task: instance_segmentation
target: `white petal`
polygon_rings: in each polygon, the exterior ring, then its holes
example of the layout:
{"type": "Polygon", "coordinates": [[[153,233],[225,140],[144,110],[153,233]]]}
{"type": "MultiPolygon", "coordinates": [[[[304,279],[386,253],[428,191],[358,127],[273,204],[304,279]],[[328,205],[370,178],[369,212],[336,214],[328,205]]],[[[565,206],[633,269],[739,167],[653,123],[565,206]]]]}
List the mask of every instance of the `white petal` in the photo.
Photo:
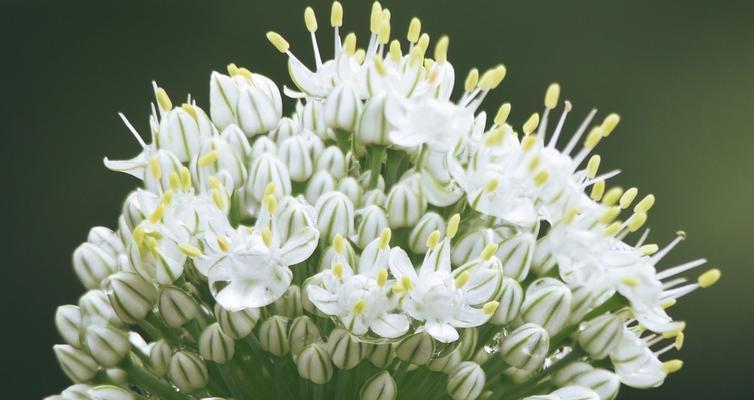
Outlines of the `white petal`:
{"type": "Polygon", "coordinates": [[[317,246],[319,237],[319,231],[310,227],[304,227],[292,236],[285,242],[280,250],[279,255],[286,265],[294,265],[304,261],[309,258],[317,246]]]}
{"type": "Polygon", "coordinates": [[[397,278],[400,279],[404,276],[406,276],[413,280],[417,278],[416,272],[406,252],[402,249],[398,247],[391,248],[389,264],[391,273],[397,278]]]}
{"type": "Polygon", "coordinates": [[[450,343],[459,339],[459,335],[456,329],[452,326],[446,323],[442,323],[426,322],[424,326],[425,331],[435,339],[443,343],[450,343]]]}
{"type": "Polygon", "coordinates": [[[401,314],[387,314],[372,322],[370,326],[373,332],[382,337],[387,338],[395,338],[401,336],[407,332],[409,328],[409,322],[407,317],[401,314]]]}

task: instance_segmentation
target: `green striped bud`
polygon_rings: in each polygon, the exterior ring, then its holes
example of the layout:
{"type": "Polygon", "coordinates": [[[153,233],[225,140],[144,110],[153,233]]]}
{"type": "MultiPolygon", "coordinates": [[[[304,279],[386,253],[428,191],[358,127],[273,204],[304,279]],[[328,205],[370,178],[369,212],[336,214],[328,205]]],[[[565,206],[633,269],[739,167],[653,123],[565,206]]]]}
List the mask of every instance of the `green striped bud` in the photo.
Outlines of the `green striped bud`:
{"type": "Polygon", "coordinates": [[[450,396],[453,400],[473,400],[478,398],[484,387],[486,379],[484,372],[478,364],[470,361],[466,361],[461,363],[452,370],[448,376],[447,391],[450,396]]]}
{"type": "Polygon", "coordinates": [[[205,328],[200,336],[198,344],[199,352],[204,359],[213,361],[219,364],[224,364],[228,362],[232,359],[235,352],[235,344],[234,340],[222,331],[218,323],[214,323],[205,328]]]}
{"type": "Polygon", "coordinates": [[[122,331],[107,327],[95,327],[87,328],[86,337],[86,342],[89,352],[96,362],[102,366],[108,368],[114,367],[121,362],[128,353],[131,347],[126,333],[122,331]]]}
{"type": "Polygon", "coordinates": [[[504,277],[502,282],[500,298],[498,299],[499,305],[495,313],[490,320],[491,324],[502,325],[506,325],[515,319],[519,314],[524,298],[524,293],[518,281],[508,277],[504,277]]]}
{"type": "Polygon", "coordinates": [[[291,352],[296,357],[304,348],[310,344],[321,341],[321,334],[319,329],[314,321],[306,315],[303,315],[296,318],[291,324],[288,336],[291,352]]]}
{"type": "Polygon", "coordinates": [[[218,324],[225,334],[235,339],[240,339],[244,338],[250,334],[257,322],[260,316],[260,310],[256,308],[249,308],[239,311],[229,311],[216,304],[214,310],[214,314],[218,324]]]}
{"type": "Polygon", "coordinates": [[[264,199],[265,193],[267,188],[270,183],[274,184],[275,191],[274,194],[276,198],[280,198],[291,193],[291,182],[287,167],[273,153],[263,153],[253,161],[249,170],[246,184],[244,189],[247,197],[251,197],[257,204],[261,204],[264,199]]]}
{"type": "Polygon", "coordinates": [[[356,212],[357,222],[358,220],[355,238],[355,242],[357,246],[363,249],[371,242],[380,236],[381,232],[388,227],[388,220],[385,212],[380,206],[374,205],[369,205],[364,208],[356,212]]]}
{"type": "Polygon", "coordinates": [[[323,139],[327,136],[328,129],[322,117],[323,113],[323,102],[319,101],[307,101],[305,105],[301,109],[299,113],[301,117],[302,128],[310,131],[314,133],[319,137],[323,139]]]}
{"type": "Polygon", "coordinates": [[[259,340],[262,348],[266,351],[276,356],[281,357],[285,355],[289,352],[289,344],[287,330],[288,319],[280,316],[272,316],[260,324],[259,335],[259,340]]]}
{"type": "Polygon", "coordinates": [[[172,357],[169,365],[168,376],[171,382],[182,391],[190,393],[202,388],[207,385],[209,378],[208,371],[204,361],[199,355],[188,351],[178,351],[172,357]]]}
{"type": "Polygon", "coordinates": [[[468,328],[461,330],[459,350],[462,359],[466,360],[471,359],[474,355],[478,340],[479,333],[476,328],[468,328]]]}
{"type": "Polygon", "coordinates": [[[64,305],[58,307],[54,318],[56,327],[59,333],[66,343],[77,348],[81,347],[80,335],[82,323],[82,315],[79,307],[74,305],[64,305]]]}
{"type": "Polygon", "coordinates": [[[520,282],[524,280],[528,276],[532,260],[536,238],[533,234],[522,232],[503,240],[499,245],[496,255],[501,261],[503,265],[503,269],[505,277],[510,277],[520,282]]]}
{"type": "Polygon", "coordinates": [[[592,390],[599,395],[600,400],[614,400],[618,395],[621,383],[618,375],[608,370],[600,368],[594,368],[590,370],[573,377],[569,384],[576,385],[588,388],[592,390]]]}
{"type": "Polygon", "coordinates": [[[98,226],[90,229],[89,233],[87,237],[87,242],[91,243],[97,246],[113,257],[115,257],[125,252],[125,248],[117,233],[106,227],[98,226]]]}
{"type": "Polygon", "coordinates": [[[435,345],[431,336],[424,332],[420,332],[408,336],[399,342],[395,348],[396,355],[402,360],[410,364],[423,365],[429,362],[435,350],[435,345]]]}
{"type": "Polygon", "coordinates": [[[280,94],[278,88],[270,79],[258,74],[253,74],[253,78],[250,80],[251,84],[239,85],[238,101],[236,105],[236,113],[238,124],[249,138],[267,132],[276,128],[282,115],[282,106],[280,94]]]}
{"type": "Polygon", "coordinates": [[[390,343],[385,343],[383,344],[378,344],[370,345],[368,351],[367,358],[371,364],[378,368],[387,368],[395,358],[395,353],[393,349],[393,345],[390,343]]]}
{"type": "Polygon", "coordinates": [[[594,289],[586,286],[578,286],[574,287],[571,287],[572,295],[572,303],[569,321],[570,323],[574,324],[582,321],[584,316],[593,308],[595,304],[600,304],[610,296],[613,294],[611,292],[595,293],[594,289]],[[602,295],[606,296],[601,298],[602,295]]]}
{"type": "Polygon", "coordinates": [[[309,380],[316,384],[325,384],[332,378],[333,372],[332,362],[330,356],[322,343],[313,343],[304,348],[295,359],[296,366],[299,374],[302,378],[309,380]]]}
{"type": "Polygon", "coordinates": [[[366,206],[371,205],[375,205],[381,207],[383,207],[386,201],[386,195],[383,190],[377,188],[368,191],[364,194],[363,203],[366,206]]]}
{"type": "Polygon", "coordinates": [[[301,127],[298,119],[294,119],[287,117],[283,117],[279,122],[276,128],[269,133],[268,136],[269,138],[279,144],[287,139],[301,134],[301,127]]]}
{"type": "Polygon", "coordinates": [[[183,290],[174,286],[165,286],[161,291],[159,297],[158,304],[159,314],[169,327],[177,328],[182,326],[196,317],[198,313],[198,306],[191,296],[183,290]]]}
{"type": "Polygon", "coordinates": [[[359,183],[355,178],[350,176],[346,176],[341,179],[338,183],[337,188],[338,191],[344,193],[354,204],[357,208],[361,207],[363,194],[364,190],[359,183]]]}
{"type": "Polygon", "coordinates": [[[242,130],[237,125],[233,124],[222,129],[220,136],[229,146],[235,153],[243,163],[245,166],[250,164],[252,151],[250,142],[242,130]]]}
{"type": "Polygon", "coordinates": [[[463,361],[463,357],[461,355],[460,349],[456,348],[449,354],[443,357],[437,358],[430,361],[426,366],[431,370],[437,372],[449,373],[458,365],[463,361]]]}
{"type": "Polygon", "coordinates": [[[350,133],[353,132],[361,114],[362,103],[353,85],[347,84],[341,84],[336,87],[330,92],[325,101],[323,111],[323,116],[325,124],[330,128],[335,129],[341,129],[350,133]]]}
{"type": "Polygon", "coordinates": [[[333,364],[339,368],[345,370],[353,368],[361,361],[363,355],[362,344],[352,335],[346,330],[342,328],[337,328],[330,333],[327,343],[327,348],[332,360],[333,364]]]}
{"type": "Polygon", "coordinates": [[[505,337],[501,344],[500,350],[505,361],[511,366],[528,371],[532,371],[540,367],[544,361],[549,351],[549,336],[546,330],[540,326],[532,323],[528,323],[521,326],[505,337]]]}
{"type": "Polygon", "coordinates": [[[119,272],[107,279],[107,294],[111,304],[115,312],[122,321],[129,324],[133,324],[143,320],[152,309],[157,300],[158,293],[156,287],[151,283],[145,280],[138,274],[131,272],[119,272]]]}
{"type": "Polygon", "coordinates": [[[434,212],[426,212],[419,220],[413,228],[409,236],[409,248],[413,253],[420,254],[425,254],[428,249],[426,245],[427,239],[432,232],[436,230],[440,232],[445,232],[445,221],[440,215],[434,212]]]}
{"type": "Polygon", "coordinates": [[[360,144],[367,145],[371,145],[386,146],[391,143],[389,139],[389,133],[394,129],[385,116],[385,110],[387,102],[387,93],[383,92],[370,98],[366,103],[362,114],[356,127],[356,135],[360,144]]]}
{"type": "Polygon", "coordinates": [[[453,242],[453,246],[451,254],[451,261],[454,266],[459,266],[464,264],[479,257],[484,248],[489,244],[493,243],[492,231],[488,229],[479,229],[468,232],[459,239],[453,242]]]}
{"type": "Polygon", "coordinates": [[[283,295],[279,299],[274,302],[275,312],[277,314],[292,319],[303,314],[303,310],[301,298],[301,289],[296,285],[291,285],[283,295]]]}
{"type": "Polygon", "coordinates": [[[325,194],[334,191],[336,186],[336,180],[328,171],[320,170],[315,173],[308,182],[305,190],[304,195],[308,203],[312,204],[316,204],[317,200],[325,194]]]}
{"type": "Polygon", "coordinates": [[[82,319],[82,326],[88,327],[91,326],[105,326],[109,325],[116,326],[124,325],[115,312],[105,292],[101,290],[90,290],[80,298],[78,304],[81,311],[82,319]]]}
{"type": "Polygon", "coordinates": [[[324,194],[317,202],[315,207],[317,215],[317,222],[320,233],[320,241],[327,244],[331,243],[334,237],[338,234],[345,238],[349,237],[353,234],[354,228],[354,210],[352,201],[342,193],[335,191],[324,194]]]}
{"type": "Polygon", "coordinates": [[[278,149],[277,156],[287,167],[291,180],[295,182],[304,182],[312,176],[314,167],[312,158],[306,143],[306,139],[302,136],[293,136],[278,143],[278,149]]]}
{"type": "Polygon", "coordinates": [[[569,364],[554,373],[552,377],[553,383],[558,386],[561,387],[569,385],[575,378],[582,374],[587,373],[595,369],[592,365],[586,362],[578,361],[569,364]]]}
{"type": "Polygon", "coordinates": [[[427,203],[415,179],[408,179],[398,183],[391,188],[387,196],[385,208],[387,212],[390,227],[394,229],[405,227],[412,227],[417,224],[426,211],[427,203]]]}
{"type": "Polygon", "coordinates": [[[394,379],[388,371],[381,371],[366,380],[360,391],[360,400],[394,400],[397,396],[397,385],[394,379]]]}
{"type": "Polygon", "coordinates": [[[78,383],[88,381],[93,378],[99,369],[99,366],[94,359],[84,352],[69,345],[54,345],[53,349],[63,372],[74,382],[78,383]]]}
{"type": "Polygon", "coordinates": [[[161,339],[152,345],[149,353],[149,357],[151,369],[159,378],[166,374],[173,355],[173,350],[168,342],[164,339],[161,339]]]}
{"type": "Polygon", "coordinates": [[[578,339],[579,345],[596,360],[602,359],[609,355],[616,347],[620,341],[624,330],[624,320],[620,315],[607,313],[585,322],[581,324],[579,328],[578,339]]]}
{"type": "Polygon", "coordinates": [[[89,242],[85,242],[76,249],[73,254],[73,262],[74,270],[79,279],[87,289],[95,289],[100,287],[102,281],[117,270],[117,258],[98,246],[89,242]]]}
{"type": "Polygon", "coordinates": [[[92,387],[86,384],[75,384],[68,387],[60,393],[61,398],[65,400],[91,400],[91,397],[89,395],[89,391],[92,387]]]}
{"type": "Polygon", "coordinates": [[[214,128],[205,113],[198,107],[190,105],[184,105],[184,107],[177,107],[166,112],[161,119],[160,125],[155,138],[155,142],[158,148],[167,150],[172,153],[178,158],[180,162],[189,162],[193,156],[198,155],[202,144],[212,136],[214,128]]]}
{"type": "Polygon", "coordinates": [[[323,150],[316,162],[316,171],[328,171],[332,177],[338,180],[346,176],[346,170],[347,166],[345,154],[336,146],[329,146],[323,150]]]}
{"type": "Polygon", "coordinates": [[[91,388],[88,392],[88,396],[93,400],[135,400],[133,393],[127,390],[117,386],[113,385],[101,385],[91,388]]]}
{"type": "Polygon", "coordinates": [[[541,325],[551,335],[556,335],[569,320],[572,298],[572,293],[560,280],[552,278],[540,278],[530,284],[526,291],[525,299],[521,311],[521,315],[524,321],[541,325]]]}

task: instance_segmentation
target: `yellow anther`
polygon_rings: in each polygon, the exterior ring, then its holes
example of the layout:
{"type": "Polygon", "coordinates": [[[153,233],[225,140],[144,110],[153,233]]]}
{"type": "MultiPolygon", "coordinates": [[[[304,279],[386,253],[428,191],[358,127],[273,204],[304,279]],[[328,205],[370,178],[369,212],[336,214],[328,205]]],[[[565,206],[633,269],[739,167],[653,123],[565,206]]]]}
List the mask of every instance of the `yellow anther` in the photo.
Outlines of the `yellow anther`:
{"type": "Polygon", "coordinates": [[[272,194],[265,196],[264,201],[264,203],[265,207],[269,214],[274,214],[277,209],[277,201],[273,194],[272,196],[272,194]]]}
{"type": "Polygon", "coordinates": [[[639,251],[643,254],[649,256],[654,254],[659,250],[659,246],[655,244],[648,244],[640,247],[639,246],[639,251]]]}
{"type": "Polygon", "coordinates": [[[335,251],[340,254],[344,253],[345,249],[345,239],[340,234],[336,234],[333,239],[333,240],[332,244],[335,251]]]}
{"type": "Polygon", "coordinates": [[[636,212],[647,212],[651,209],[655,202],[655,196],[651,194],[645,196],[639,203],[638,202],[634,208],[635,213],[636,212]]]}
{"type": "Polygon", "coordinates": [[[274,195],[275,191],[276,191],[276,187],[274,182],[269,182],[265,187],[263,197],[265,197],[269,195],[274,195]]]}
{"type": "Polygon", "coordinates": [[[537,136],[533,134],[532,135],[528,135],[524,137],[521,141],[521,146],[524,151],[528,151],[533,148],[536,143],[537,136]]]}
{"type": "Polygon", "coordinates": [[[491,257],[495,254],[498,248],[498,244],[492,243],[488,244],[487,244],[480,254],[480,258],[485,261],[489,261],[491,257]]]}
{"type": "Polygon", "coordinates": [[[168,190],[163,193],[163,195],[161,199],[161,204],[168,206],[172,204],[173,198],[173,192],[172,190],[168,190]]]}
{"type": "Polygon", "coordinates": [[[603,132],[604,138],[610,135],[612,131],[613,131],[620,121],[620,115],[612,113],[606,116],[601,125],[603,132]]]}
{"type": "Polygon", "coordinates": [[[668,361],[662,363],[662,370],[668,374],[676,372],[680,370],[683,366],[683,361],[676,359],[668,361]]]}
{"type": "Polygon", "coordinates": [[[586,138],[584,143],[584,147],[588,149],[594,149],[603,137],[602,131],[602,127],[594,127],[589,133],[586,138]]]}
{"type": "Polygon", "coordinates": [[[499,306],[499,302],[495,301],[492,301],[485,303],[483,307],[483,312],[487,315],[491,315],[495,313],[499,306]]]}
{"type": "Polygon", "coordinates": [[[418,41],[421,31],[421,22],[417,17],[413,17],[410,22],[407,35],[407,38],[410,43],[415,43],[418,41]]]}
{"type": "Polygon", "coordinates": [[[623,189],[619,187],[614,187],[608,190],[603,199],[602,203],[607,206],[613,206],[618,202],[621,197],[623,193],[623,189]]]}
{"type": "Polygon", "coordinates": [[[208,183],[211,189],[219,189],[221,190],[224,189],[224,185],[222,183],[218,178],[214,176],[210,176],[209,178],[208,176],[208,183]]]}
{"type": "Polygon", "coordinates": [[[132,233],[132,238],[133,240],[140,248],[145,238],[145,234],[143,225],[139,224],[139,225],[135,227],[132,233]]]}
{"type": "Polygon", "coordinates": [[[147,236],[144,241],[143,246],[146,251],[152,251],[158,247],[158,242],[156,238],[151,236],[147,236]]]}
{"type": "Polygon", "coordinates": [[[261,232],[261,234],[263,241],[266,246],[270,246],[272,241],[272,233],[269,228],[265,227],[261,232]]]}
{"type": "Polygon", "coordinates": [[[605,181],[601,179],[594,183],[592,187],[590,196],[593,200],[598,201],[601,199],[604,194],[605,188],[605,181]]]}
{"type": "Polygon", "coordinates": [[[314,11],[311,7],[306,7],[304,16],[305,20],[305,24],[308,31],[314,33],[312,32],[316,32],[318,27],[316,17],[314,11]]]}
{"type": "Polygon", "coordinates": [[[228,252],[230,248],[230,244],[226,238],[222,236],[218,236],[216,239],[217,244],[221,251],[226,252],[228,252]]]}
{"type": "Polygon", "coordinates": [[[341,27],[343,20],[343,8],[340,2],[334,0],[331,10],[330,23],[332,27],[341,27]]]}
{"type": "Polygon", "coordinates": [[[622,221],[616,221],[611,224],[605,228],[604,232],[603,232],[605,236],[615,236],[622,228],[622,221]]]}
{"type": "Polygon", "coordinates": [[[511,109],[511,103],[503,103],[499,108],[495,116],[494,120],[494,124],[499,126],[505,124],[510,113],[511,109]]]}
{"type": "Polygon", "coordinates": [[[486,184],[484,186],[484,191],[487,193],[491,193],[498,189],[496,188],[500,185],[500,181],[494,178],[488,180],[486,184]]]}
{"type": "Polygon", "coordinates": [[[185,166],[180,168],[179,173],[180,181],[182,186],[184,190],[187,190],[192,188],[192,181],[190,173],[190,171],[185,166]]]}
{"type": "Polygon", "coordinates": [[[249,80],[250,80],[253,78],[253,74],[252,73],[249,69],[242,67],[240,68],[238,68],[238,72],[237,75],[239,75],[249,80]]]}
{"type": "Polygon", "coordinates": [[[540,120],[539,114],[537,113],[533,113],[527,120],[524,124],[523,127],[523,131],[525,135],[529,135],[538,127],[540,120]]]}
{"type": "Polygon", "coordinates": [[[433,59],[429,58],[425,58],[424,61],[424,68],[427,74],[427,80],[433,82],[438,76],[437,72],[432,70],[433,65],[434,66],[435,62],[433,59]]]}
{"type": "Polygon", "coordinates": [[[697,282],[701,288],[705,288],[709,287],[713,285],[720,279],[721,275],[721,271],[718,269],[712,269],[705,272],[698,277],[697,282]]]}
{"type": "Polygon", "coordinates": [[[617,218],[621,211],[620,207],[611,207],[605,211],[600,217],[598,221],[603,224],[607,225],[607,224],[611,223],[617,218]]]}
{"type": "Polygon", "coordinates": [[[336,262],[332,267],[332,272],[334,276],[338,279],[343,279],[343,275],[344,269],[343,264],[339,262],[336,262]]]}
{"type": "Polygon", "coordinates": [[[239,72],[239,70],[235,63],[231,63],[227,65],[227,67],[228,75],[233,76],[237,75],[239,72]]]}
{"type": "Polygon", "coordinates": [[[568,209],[564,215],[563,219],[565,223],[570,224],[573,220],[579,213],[580,211],[578,208],[572,207],[568,209]]]}
{"type": "Polygon", "coordinates": [[[378,37],[378,42],[383,45],[388,43],[390,37],[391,27],[390,23],[388,19],[384,19],[379,23],[379,28],[377,33],[378,37]]]}
{"type": "Polygon", "coordinates": [[[379,287],[384,287],[387,281],[388,277],[388,273],[387,269],[383,268],[382,268],[378,271],[377,276],[377,283],[379,287]]]}
{"type": "Polygon", "coordinates": [[[161,167],[159,162],[159,158],[158,157],[154,157],[149,161],[150,171],[154,178],[158,180],[161,179],[162,175],[161,167]]]}
{"type": "Polygon", "coordinates": [[[189,257],[198,257],[203,255],[202,251],[198,248],[194,246],[187,243],[182,243],[178,245],[178,246],[181,252],[185,255],[189,257]]]}
{"type": "Polygon", "coordinates": [[[463,271],[454,281],[456,289],[457,288],[461,288],[468,283],[469,280],[471,275],[468,271],[463,271]]]}
{"type": "Polygon", "coordinates": [[[634,187],[625,191],[625,192],[621,197],[619,203],[621,207],[621,208],[626,209],[629,207],[636,197],[638,193],[638,189],[634,187]]]}
{"type": "Polygon", "coordinates": [[[385,76],[387,72],[387,71],[381,56],[377,55],[373,58],[373,60],[375,69],[380,76],[385,76]]]}
{"type": "Polygon", "coordinates": [[[343,45],[345,53],[350,56],[354,55],[354,54],[356,50],[356,37],[355,33],[351,32],[352,33],[347,34],[345,38],[344,39],[343,45]]]}
{"type": "Polygon", "coordinates": [[[630,232],[635,232],[641,228],[645,224],[647,220],[647,214],[642,212],[634,213],[630,218],[628,222],[628,228],[630,232]]]}
{"type": "Polygon", "coordinates": [[[505,67],[501,64],[491,69],[486,71],[481,77],[479,81],[478,87],[482,90],[490,90],[495,88],[502,82],[505,77],[507,71],[505,67]]]}
{"type": "Polygon", "coordinates": [[[674,306],[677,302],[677,300],[673,298],[669,298],[660,303],[660,306],[664,309],[670,308],[670,307],[674,306]]]}
{"type": "Polygon", "coordinates": [[[676,230],[676,235],[682,239],[680,240],[685,240],[687,237],[687,233],[685,231],[681,230],[677,231],[676,230]]]}
{"type": "Polygon", "coordinates": [[[226,206],[226,200],[222,193],[219,189],[212,189],[212,197],[213,201],[219,209],[224,210],[225,210],[226,206]]]}
{"type": "Polygon", "coordinates": [[[355,51],[354,55],[353,55],[355,60],[358,64],[362,64],[365,59],[366,54],[364,49],[360,48],[355,51]]]}
{"type": "Polygon", "coordinates": [[[366,303],[364,299],[360,299],[354,304],[353,308],[353,312],[356,314],[360,314],[364,312],[366,305],[366,303]]]}
{"type": "Polygon", "coordinates": [[[175,172],[173,172],[169,175],[168,179],[169,185],[170,186],[172,190],[177,190],[182,189],[179,175],[175,172]]]}
{"type": "Polygon", "coordinates": [[[401,288],[407,292],[412,290],[413,289],[413,285],[409,277],[407,276],[402,276],[400,284],[401,284],[401,288]]]}
{"type": "Polygon", "coordinates": [[[159,204],[150,216],[149,218],[149,222],[153,224],[155,224],[162,220],[163,215],[165,210],[164,205],[160,204],[159,204]]]}
{"type": "Polygon", "coordinates": [[[387,227],[382,230],[379,238],[378,247],[383,250],[387,249],[390,241],[392,232],[390,228],[387,227]]]}
{"type": "Polygon", "coordinates": [[[451,239],[454,238],[457,233],[460,221],[460,214],[457,213],[452,216],[451,217],[448,221],[446,229],[446,236],[451,239]]]}
{"type": "Polygon", "coordinates": [[[419,46],[415,46],[411,51],[409,55],[409,60],[408,62],[409,66],[414,67],[418,66],[423,60],[423,51],[419,46]]]}
{"type": "Polygon", "coordinates": [[[375,34],[378,32],[380,23],[383,19],[382,8],[381,4],[379,2],[375,1],[372,6],[370,18],[370,32],[375,34]]]}
{"type": "Polygon", "coordinates": [[[394,40],[390,42],[389,50],[389,54],[390,60],[396,63],[400,62],[402,55],[400,43],[398,40],[394,40]]]}
{"type": "Polygon", "coordinates": [[[160,87],[158,87],[155,92],[155,96],[159,106],[162,110],[166,111],[172,109],[172,103],[169,97],[164,89],[160,87]]]}
{"type": "Polygon", "coordinates": [[[278,51],[282,53],[286,53],[289,48],[289,44],[282,36],[277,33],[273,31],[269,31],[266,35],[268,40],[278,51]]]}
{"type": "Polygon", "coordinates": [[[418,41],[416,46],[422,50],[422,54],[426,53],[427,49],[428,49],[430,38],[428,34],[426,33],[422,33],[418,41]]]}
{"type": "Polygon", "coordinates": [[[198,165],[201,167],[205,167],[213,163],[218,159],[219,155],[219,151],[215,149],[199,157],[198,161],[198,165]]]}
{"type": "Polygon", "coordinates": [[[620,281],[624,284],[632,288],[638,286],[640,282],[637,277],[631,276],[625,276],[620,279],[620,281]]]}
{"type": "Polygon", "coordinates": [[[538,186],[542,186],[549,178],[549,174],[547,170],[543,170],[541,171],[535,175],[533,180],[535,185],[538,186]]]}
{"type": "Polygon", "coordinates": [[[533,157],[532,158],[527,167],[530,172],[532,172],[536,170],[539,166],[541,162],[541,156],[538,154],[533,157]]]}
{"type": "Polygon", "coordinates": [[[472,68],[469,72],[466,79],[464,84],[464,88],[465,92],[471,92],[476,86],[479,80],[479,72],[477,68],[472,68]]]}
{"type": "Polygon", "coordinates": [[[181,109],[187,113],[195,120],[197,120],[198,116],[195,107],[187,103],[185,103],[181,105],[181,109]]]}
{"type": "Polygon", "coordinates": [[[547,109],[554,109],[557,105],[559,99],[560,91],[560,86],[556,83],[552,83],[547,89],[545,96],[544,104],[547,109]]]}
{"type": "Polygon", "coordinates": [[[441,234],[438,230],[435,230],[431,232],[427,238],[426,243],[427,248],[431,250],[435,249],[440,240],[441,234]]]}
{"type": "Polygon", "coordinates": [[[677,337],[680,334],[682,334],[686,327],[686,325],[684,322],[680,322],[678,327],[672,330],[665,332],[663,332],[661,336],[666,339],[673,338],[677,337]]]}
{"type": "Polygon", "coordinates": [[[447,55],[449,43],[449,36],[443,36],[437,41],[434,53],[434,57],[438,64],[444,64],[447,60],[447,55]]]}
{"type": "Polygon", "coordinates": [[[485,140],[485,146],[498,146],[502,144],[504,140],[506,131],[505,127],[498,127],[488,134],[485,140]]]}
{"type": "Polygon", "coordinates": [[[595,177],[598,171],[601,161],[601,157],[598,155],[593,155],[589,160],[587,165],[586,170],[587,177],[591,179],[595,177]]]}
{"type": "Polygon", "coordinates": [[[685,340],[685,335],[683,332],[679,332],[677,336],[675,338],[674,346],[676,350],[681,350],[683,347],[685,340]]]}

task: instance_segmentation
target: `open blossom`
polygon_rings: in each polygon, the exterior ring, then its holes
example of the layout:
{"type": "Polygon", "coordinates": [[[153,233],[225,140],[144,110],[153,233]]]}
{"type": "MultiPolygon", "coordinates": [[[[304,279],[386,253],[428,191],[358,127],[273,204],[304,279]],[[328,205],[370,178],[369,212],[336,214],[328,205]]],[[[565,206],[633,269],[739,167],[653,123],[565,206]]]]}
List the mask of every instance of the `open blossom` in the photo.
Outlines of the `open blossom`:
{"type": "Polygon", "coordinates": [[[281,35],[269,31],[267,38],[286,58],[292,84],[281,92],[297,101],[292,113],[284,117],[280,87],[272,79],[235,64],[210,75],[208,114],[191,98],[175,107],[165,90],[154,84],[148,143],[122,114],[123,121],[141,148],[131,160],[105,160],[105,167],[137,177],[141,185],[126,197],[116,230],[96,226],[73,254],[74,271],[88,291],[75,304],[58,307],[54,323],[65,343],[54,347],[62,369],[75,384],[61,393],[62,398],[160,398],[176,400],[199,398],[348,398],[381,399],[403,398],[613,400],[622,384],[636,388],[657,387],[683,364],[667,355],[683,347],[685,322],[673,319],[670,307],[683,297],[717,282],[721,272],[713,268],[692,279],[689,272],[707,263],[702,259],[662,268],[664,258],[685,236],[684,231],[664,247],[649,243],[646,225],[655,197],[607,184],[619,171],[599,172],[601,160],[594,148],[614,131],[620,118],[614,113],[595,124],[596,110],[590,110],[573,134],[566,136],[563,126],[573,107],[569,101],[560,102],[560,86],[552,83],[545,92],[544,112],[533,114],[518,130],[508,118],[512,106],[505,102],[489,120],[481,104],[507,75],[503,65],[468,71],[461,94],[454,97],[457,74],[449,59],[450,39],[442,35],[430,53],[430,38],[417,18],[411,20],[405,42],[394,38],[390,10],[373,3],[367,40],[360,44],[354,32],[342,37],[343,8],[336,0],[331,9],[333,55],[319,53],[317,17],[311,7],[303,14],[314,52],[314,64],[304,64],[281,35]],[[549,118],[559,106],[563,110],[553,128],[549,118]]]}

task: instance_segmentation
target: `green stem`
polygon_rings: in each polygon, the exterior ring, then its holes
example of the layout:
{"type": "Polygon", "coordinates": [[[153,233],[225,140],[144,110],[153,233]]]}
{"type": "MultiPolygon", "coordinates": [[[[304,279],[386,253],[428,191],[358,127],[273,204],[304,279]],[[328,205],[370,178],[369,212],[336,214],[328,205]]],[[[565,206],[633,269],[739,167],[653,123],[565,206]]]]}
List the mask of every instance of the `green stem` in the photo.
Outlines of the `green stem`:
{"type": "Polygon", "coordinates": [[[386,146],[375,146],[370,149],[369,159],[369,163],[370,177],[368,188],[369,190],[373,189],[377,187],[378,179],[381,173],[382,162],[386,152],[386,146]]]}
{"type": "Polygon", "coordinates": [[[123,368],[127,374],[128,381],[137,386],[141,387],[158,396],[159,398],[167,400],[186,400],[190,399],[189,397],[176,391],[167,383],[159,379],[150,373],[133,363],[130,357],[127,357],[124,362],[123,368]]]}
{"type": "Polygon", "coordinates": [[[352,133],[342,129],[335,129],[335,136],[337,144],[340,149],[344,155],[348,153],[351,149],[352,133]]]}

